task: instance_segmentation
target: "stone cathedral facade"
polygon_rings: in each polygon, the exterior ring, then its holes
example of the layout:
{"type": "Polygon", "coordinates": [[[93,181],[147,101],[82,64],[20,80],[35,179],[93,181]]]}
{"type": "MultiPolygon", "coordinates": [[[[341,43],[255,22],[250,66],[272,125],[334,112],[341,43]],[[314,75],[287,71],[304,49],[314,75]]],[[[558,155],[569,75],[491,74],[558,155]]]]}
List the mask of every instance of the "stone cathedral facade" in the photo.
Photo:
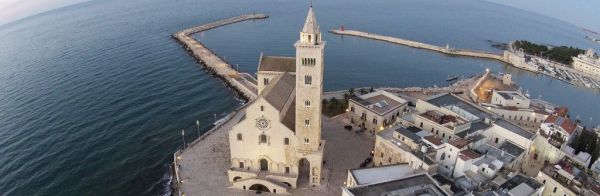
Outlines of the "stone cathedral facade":
{"type": "Polygon", "coordinates": [[[289,189],[294,189],[298,187],[319,187],[321,179],[325,141],[321,139],[321,104],[323,88],[324,54],[325,43],[322,38],[312,7],[310,7],[298,41],[293,45],[296,49],[296,57],[266,56],[261,54],[257,74],[259,96],[244,109],[245,116],[229,132],[229,137],[231,160],[231,165],[228,171],[228,177],[234,188],[249,190],[258,190],[266,192],[287,193],[289,189]]]}

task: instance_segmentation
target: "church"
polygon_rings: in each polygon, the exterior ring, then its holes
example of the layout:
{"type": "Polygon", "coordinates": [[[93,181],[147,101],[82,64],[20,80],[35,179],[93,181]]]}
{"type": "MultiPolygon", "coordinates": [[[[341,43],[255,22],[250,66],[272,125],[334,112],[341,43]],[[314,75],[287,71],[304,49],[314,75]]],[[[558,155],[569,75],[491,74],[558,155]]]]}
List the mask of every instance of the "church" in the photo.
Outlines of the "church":
{"type": "Polygon", "coordinates": [[[319,187],[321,179],[325,141],[321,139],[321,124],[324,60],[324,43],[311,5],[298,41],[294,45],[296,52],[296,57],[268,56],[261,54],[259,61],[257,76],[259,96],[248,104],[243,111],[245,115],[229,132],[229,137],[231,164],[228,174],[229,181],[233,184],[232,188],[286,194],[288,190],[303,187],[319,187]]]}

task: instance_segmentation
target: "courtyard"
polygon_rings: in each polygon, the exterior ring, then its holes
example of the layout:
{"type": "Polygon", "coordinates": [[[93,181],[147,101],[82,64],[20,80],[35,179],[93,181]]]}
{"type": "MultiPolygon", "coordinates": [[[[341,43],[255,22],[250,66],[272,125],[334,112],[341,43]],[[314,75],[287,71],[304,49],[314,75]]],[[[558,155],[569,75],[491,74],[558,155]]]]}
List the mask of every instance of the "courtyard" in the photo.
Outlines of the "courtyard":
{"type": "MultiPolygon", "coordinates": [[[[179,190],[186,195],[256,195],[255,191],[245,191],[229,188],[231,185],[228,181],[226,173],[230,165],[229,145],[227,132],[237,121],[243,117],[243,113],[241,112],[232,117],[230,121],[226,122],[222,127],[211,132],[200,141],[187,148],[178,158],[178,170],[180,178],[183,182],[179,190]]],[[[297,189],[288,190],[290,194],[304,196],[331,195],[341,196],[341,188],[346,181],[348,169],[357,168],[369,157],[374,145],[374,136],[367,133],[361,134],[353,130],[348,130],[344,128],[348,121],[345,114],[341,114],[330,118],[323,116],[323,125],[322,138],[326,141],[323,170],[323,180],[320,187],[300,187],[297,189]]],[[[263,195],[275,195],[262,192],[263,195]]]]}

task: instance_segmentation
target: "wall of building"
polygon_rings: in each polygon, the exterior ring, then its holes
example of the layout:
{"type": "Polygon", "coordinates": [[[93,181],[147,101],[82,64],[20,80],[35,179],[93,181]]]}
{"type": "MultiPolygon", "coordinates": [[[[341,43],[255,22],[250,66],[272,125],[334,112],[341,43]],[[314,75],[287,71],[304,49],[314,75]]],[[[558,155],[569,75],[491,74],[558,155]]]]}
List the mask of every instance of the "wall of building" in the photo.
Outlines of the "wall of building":
{"type": "Polygon", "coordinates": [[[437,172],[437,164],[433,164],[429,165],[423,162],[421,159],[410,152],[411,149],[403,149],[391,143],[387,140],[383,138],[378,135],[376,138],[373,162],[375,166],[381,166],[393,164],[403,163],[407,163],[411,168],[416,170],[419,169],[427,171],[430,175],[437,172]]]}
{"type": "Polygon", "coordinates": [[[542,113],[538,113],[528,110],[510,110],[493,107],[486,108],[504,119],[514,123],[520,126],[526,127],[530,127],[532,129],[536,129],[540,127],[540,125],[545,119],[549,115],[542,113]]]}
{"type": "Polygon", "coordinates": [[[394,123],[400,115],[403,115],[407,105],[403,105],[385,114],[380,115],[369,109],[353,101],[349,101],[348,112],[351,116],[351,122],[356,126],[365,128],[367,130],[375,132],[373,133],[378,133],[388,126],[394,123]],[[366,119],[361,118],[363,113],[366,115],[366,119]],[[376,119],[376,123],[374,123],[373,119],[376,119]]]}
{"type": "Polygon", "coordinates": [[[565,195],[570,196],[574,196],[578,195],[576,194],[556,181],[551,177],[540,171],[536,177],[536,180],[541,183],[544,184],[544,189],[542,192],[542,196],[563,196],[565,195]]]}

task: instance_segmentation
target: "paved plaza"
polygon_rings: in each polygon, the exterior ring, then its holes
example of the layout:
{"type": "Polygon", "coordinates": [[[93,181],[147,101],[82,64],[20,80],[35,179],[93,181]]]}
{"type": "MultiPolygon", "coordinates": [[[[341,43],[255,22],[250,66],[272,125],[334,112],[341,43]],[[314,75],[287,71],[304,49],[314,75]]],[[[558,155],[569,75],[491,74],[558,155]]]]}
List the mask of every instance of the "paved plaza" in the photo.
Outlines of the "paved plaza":
{"type": "MultiPolygon", "coordinates": [[[[228,181],[226,173],[230,165],[229,145],[227,131],[243,117],[243,113],[238,113],[229,121],[224,124],[221,128],[209,133],[203,140],[188,148],[181,154],[179,162],[179,175],[183,182],[181,192],[188,196],[203,195],[211,196],[230,195],[257,195],[252,191],[244,191],[228,188],[231,184],[228,181]]],[[[314,188],[310,187],[301,187],[297,189],[289,190],[290,194],[302,196],[333,195],[341,196],[341,189],[347,177],[347,169],[356,168],[369,156],[374,144],[374,136],[367,134],[358,134],[354,131],[350,131],[343,128],[347,121],[345,113],[338,116],[330,118],[323,116],[323,127],[322,136],[326,141],[324,160],[323,175],[324,179],[321,187],[314,188]]],[[[261,193],[264,195],[272,195],[268,193],[261,193]]]]}

